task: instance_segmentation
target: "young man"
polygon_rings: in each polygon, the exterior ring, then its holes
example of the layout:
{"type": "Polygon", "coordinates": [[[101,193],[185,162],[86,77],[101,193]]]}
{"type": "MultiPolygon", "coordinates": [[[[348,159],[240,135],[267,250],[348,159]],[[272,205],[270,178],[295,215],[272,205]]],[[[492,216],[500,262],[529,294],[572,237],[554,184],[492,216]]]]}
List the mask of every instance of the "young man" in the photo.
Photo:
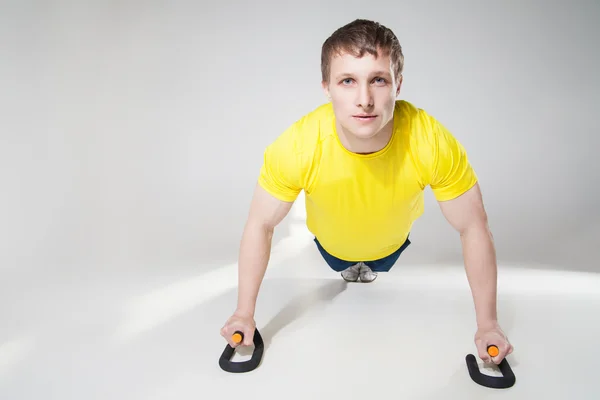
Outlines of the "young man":
{"type": "Polygon", "coordinates": [[[485,361],[498,363],[514,350],[497,322],[496,307],[497,270],[492,236],[488,226],[476,175],[461,144],[433,117],[408,102],[396,100],[400,92],[404,60],[400,44],[392,31],[374,21],[356,20],[336,30],[323,44],[321,57],[323,90],[331,102],[317,108],[294,123],[267,148],[240,245],[238,307],[220,331],[231,346],[236,346],[231,337],[236,330],[244,331],[244,345],[251,345],[255,327],[254,316],[257,295],[268,264],[274,228],[284,219],[301,190],[305,192],[308,229],[315,235],[315,243],[329,266],[349,282],[373,282],[379,272],[389,271],[408,244],[412,223],[423,213],[424,189],[430,186],[446,219],[460,234],[466,270],[476,309],[477,329],[475,340],[480,358],[485,361]],[[493,359],[487,353],[487,344],[495,343],[501,352],[493,359]]]}

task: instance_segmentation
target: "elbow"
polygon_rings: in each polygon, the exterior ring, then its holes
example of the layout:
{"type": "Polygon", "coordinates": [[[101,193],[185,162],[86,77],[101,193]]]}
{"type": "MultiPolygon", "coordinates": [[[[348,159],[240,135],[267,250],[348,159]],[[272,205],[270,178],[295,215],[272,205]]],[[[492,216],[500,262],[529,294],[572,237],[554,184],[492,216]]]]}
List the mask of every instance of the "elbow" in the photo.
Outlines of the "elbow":
{"type": "Polygon", "coordinates": [[[463,229],[459,231],[461,239],[467,239],[486,240],[493,241],[493,236],[487,220],[482,220],[468,225],[463,229]]]}

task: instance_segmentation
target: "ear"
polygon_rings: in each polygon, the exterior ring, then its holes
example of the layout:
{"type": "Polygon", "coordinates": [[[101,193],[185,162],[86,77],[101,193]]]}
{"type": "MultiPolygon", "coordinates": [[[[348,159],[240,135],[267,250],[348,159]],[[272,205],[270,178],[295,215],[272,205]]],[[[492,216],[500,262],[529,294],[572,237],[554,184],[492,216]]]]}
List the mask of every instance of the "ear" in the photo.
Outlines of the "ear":
{"type": "Polygon", "coordinates": [[[398,80],[396,92],[396,96],[398,96],[400,93],[402,83],[403,79],[403,77],[401,74],[398,80]]]}
{"type": "Polygon", "coordinates": [[[329,91],[329,86],[327,82],[323,81],[322,82],[322,88],[326,97],[330,100],[331,100],[331,97],[329,91]]]}

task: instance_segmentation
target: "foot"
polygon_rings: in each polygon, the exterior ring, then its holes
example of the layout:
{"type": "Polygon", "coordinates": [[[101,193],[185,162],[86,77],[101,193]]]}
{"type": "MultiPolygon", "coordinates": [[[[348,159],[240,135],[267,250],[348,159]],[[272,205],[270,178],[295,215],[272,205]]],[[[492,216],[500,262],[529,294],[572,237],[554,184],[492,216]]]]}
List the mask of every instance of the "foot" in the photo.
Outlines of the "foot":
{"type": "Polygon", "coordinates": [[[368,266],[363,263],[360,263],[359,277],[360,277],[361,282],[370,283],[368,282],[373,282],[377,277],[377,272],[373,272],[368,266]]]}
{"type": "Polygon", "coordinates": [[[345,281],[350,282],[355,282],[358,280],[362,263],[358,263],[341,272],[341,275],[345,281]]]}

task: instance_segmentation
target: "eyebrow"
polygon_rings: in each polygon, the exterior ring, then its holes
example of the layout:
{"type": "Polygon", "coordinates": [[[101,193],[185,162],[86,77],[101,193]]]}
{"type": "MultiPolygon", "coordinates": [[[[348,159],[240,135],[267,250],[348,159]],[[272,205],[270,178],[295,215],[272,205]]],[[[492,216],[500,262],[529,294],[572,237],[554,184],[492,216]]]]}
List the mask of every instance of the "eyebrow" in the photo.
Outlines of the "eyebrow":
{"type": "MultiPolygon", "coordinates": [[[[375,71],[374,70],[373,75],[378,75],[391,76],[390,72],[388,71],[378,70],[380,71],[375,71]]],[[[342,73],[338,75],[337,74],[337,79],[341,79],[345,77],[349,77],[354,75],[351,73],[342,73]]]]}
{"type": "Polygon", "coordinates": [[[390,74],[390,72],[388,71],[384,71],[380,70],[382,71],[375,71],[374,74],[377,75],[385,75],[389,76],[390,74]]]}

